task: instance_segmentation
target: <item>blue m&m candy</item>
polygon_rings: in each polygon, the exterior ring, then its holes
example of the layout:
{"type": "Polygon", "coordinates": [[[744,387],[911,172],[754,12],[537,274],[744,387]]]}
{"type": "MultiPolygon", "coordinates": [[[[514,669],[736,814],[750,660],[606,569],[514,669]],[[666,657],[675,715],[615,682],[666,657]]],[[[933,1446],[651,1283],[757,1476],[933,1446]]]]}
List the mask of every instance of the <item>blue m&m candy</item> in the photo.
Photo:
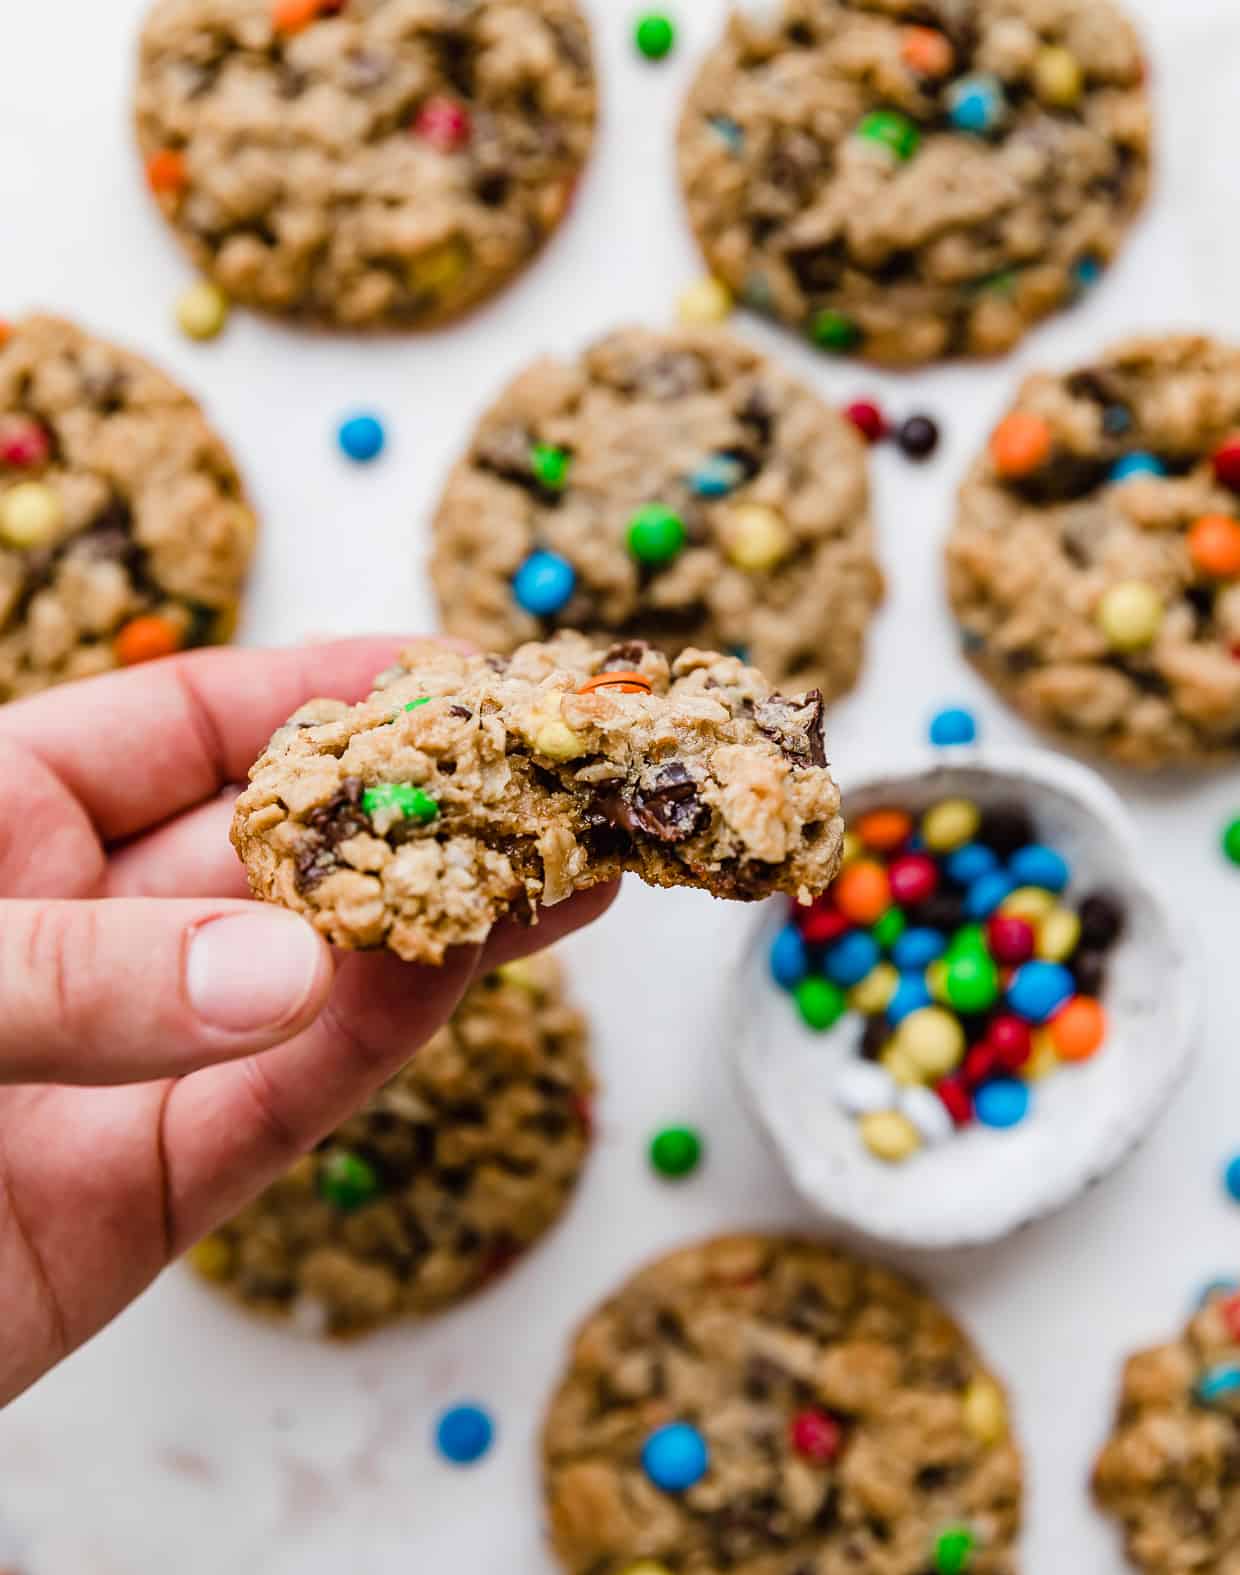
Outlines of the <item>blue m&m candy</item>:
{"type": "Polygon", "coordinates": [[[576,582],[576,574],[572,565],[563,557],[547,551],[536,551],[528,557],[517,572],[513,582],[514,594],[520,606],[535,617],[546,617],[560,612],[572,597],[576,582]]]}
{"type": "Polygon", "coordinates": [[[902,972],[919,972],[944,953],[948,941],[941,931],[925,927],[909,928],[899,937],[891,951],[892,962],[902,972]]]}
{"type": "Polygon", "coordinates": [[[936,747],[946,748],[971,744],[977,739],[977,721],[971,712],[961,707],[951,707],[939,711],[932,719],[929,730],[930,742],[936,747]]]}
{"type": "Polygon", "coordinates": [[[709,1449],[701,1433],[688,1423],[677,1422],[660,1428],[648,1436],[641,1451],[642,1467],[652,1484],[663,1492],[674,1494],[685,1492],[702,1479],[709,1467],[709,1449]]]}
{"type": "Polygon", "coordinates": [[[441,1415],[436,1428],[436,1441],[438,1449],[445,1459],[456,1465],[474,1464],[488,1452],[494,1439],[494,1424],[488,1413],[477,1405],[468,1404],[451,1408],[441,1415]]]}
{"type": "Polygon", "coordinates": [[[947,101],[949,116],[956,129],[983,136],[996,129],[1004,119],[1008,108],[1003,86],[997,77],[989,73],[978,73],[961,78],[948,90],[947,101]]]}
{"type": "Polygon", "coordinates": [[[1240,1365],[1225,1363],[1211,1367],[1198,1379],[1194,1390],[1195,1396],[1202,1405],[1218,1408],[1234,1406],[1240,1399],[1240,1365]]]}
{"type": "Polygon", "coordinates": [[[1031,1092],[1027,1083],[1016,1079],[1000,1078],[985,1084],[974,1094],[974,1114],[981,1124],[996,1129],[1007,1129],[1020,1123],[1028,1114],[1031,1101],[1031,1092]]]}
{"type": "Polygon", "coordinates": [[[824,971],[829,979],[840,986],[848,988],[858,983],[868,975],[880,959],[880,947],[869,933],[864,931],[853,931],[830,947],[824,959],[824,971]]]}
{"type": "Polygon", "coordinates": [[[894,1026],[915,1012],[933,1004],[933,997],[922,975],[918,973],[905,973],[902,977],[887,1006],[886,1015],[889,1022],[894,1026]]]}
{"type": "Polygon", "coordinates": [[[731,454],[719,453],[711,456],[694,471],[690,478],[690,488],[697,496],[707,498],[718,498],[727,496],[741,485],[745,478],[745,468],[741,461],[731,454]]]}
{"type": "Polygon", "coordinates": [[[1065,859],[1053,849],[1042,844],[1031,844],[1018,850],[1009,860],[1008,869],[1017,887],[1040,887],[1055,893],[1062,892],[1067,885],[1070,877],[1069,867],[1065,859]]]}
{"type": "Polygon", "coordinates": [[[345,456],[357,463],[368,463],[378,457],[384,448],[386,439],[383,425],[375,415],[368,413],[359,413],[343,421],[338,429],[338,443],[345,456]]]}
{"type": "Polygon", "coordinates": [[[1040,1024],[1045,1022],[1075,994],[1075,982],[1069,970],[1060,964],[1040,961],[1025,963],[1017,972],[1007,990],[1007,1002],[1012,1011],[1029,1022],[1040,1024]]]}
{"type": "Polygon", "coordinates": [[[985,844],[971,843],[958,849],[946,859],[945,868],[949,878],[959,886],[968,887],[983,876],[997,870],[999,861],[995,852],[985,844]]]}
{"type": "Polygon", "coordinates": [[[772,944],[769,961],[772,975],[778,984],[785,989],[791,989],[805,977],[809,969],[809,963],[806,945],[798,929],[790,924],[779,931],[772,944]]]}
{"type": "Polygon", "coordinates": [[[1167,474],[1166,465],[1153,454],[1146,451],[1134,451],[1117,460],[1110,471],[1109,478],[1110,483],[1120,483],[1139,476],[1148,476],[1161,477],[1167,474]]]}
{"type": "Polygon", "coordinates": [[[1240,1202],[1240,1153],[1230,1159],[1224,1170],[1224,1185],[1227,1192],[1234,1201],[1240,1202]]]}
{"type": "Polygon", "coordinates": [[[965,911],[969,917],[976,920],[988,918],[1011,893],[1017,884],[1008,872],[1001,870],[994,870],[981,876],[969,886],[965,900],[965,911]]]}

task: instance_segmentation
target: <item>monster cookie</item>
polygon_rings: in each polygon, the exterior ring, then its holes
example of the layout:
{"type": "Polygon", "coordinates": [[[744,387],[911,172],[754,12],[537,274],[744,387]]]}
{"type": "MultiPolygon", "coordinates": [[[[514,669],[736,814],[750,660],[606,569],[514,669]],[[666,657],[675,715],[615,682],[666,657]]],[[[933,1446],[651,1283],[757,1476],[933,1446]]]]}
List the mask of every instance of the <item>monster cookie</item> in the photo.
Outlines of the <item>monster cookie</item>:
{"type": "Polygon", "coordinates": [[[1113,0],[774,0],[740,8],[691,89],[679,136],[681,177],[692,224],[711,267],[748,305],[792,324],[825,350],[890,363],[918,363],[945,356],[994,354],[1012,346],[1033,322],[1075,298],[1112,258],[1144,198],[1148,182],[1150,112],[1138,39],[1113,0]]]}
{"type": "Polygon", "coordinates": [[[192,257],[228,294],[259,308],[324,324],[355,328],[425,328],[454,317],[499,289],[535,255],[563,218],[592,141],[596,101],[589,34],[576,0],[157,0],[143,31],[136,120],[149,185],[192,257]]]}
{"type": "Polygon", "coordinates": [[[51,317],[33,316],[0,329],[0,700],[8,701],[57,683],[230,638],[254,538],[254,521],[231,457],[188,395],[142,359],[51,317]]]}
{"type": "Polygon", "coordinates": [[[966,480],[948,550],[949,591],[967,652],[981,671],[1028,716],[1074,744],[1104,750],[1127,764],[1146,766],[1235,756],[1240,743],[1240,352],[1198,337],[1130,341],[1070,376],[1038,374],[1028,380],[966,480]]]}
{"type": "Polygon", "coordinates": [[[349,949],[386,946],[407,960],[439,963],[448,946],[483,941],[496,919],[509,912],[533,923],[538,909],[632,869],[653,885],[691,885],[728,897],[759,898],[779,889],[807,899],[824,889],[837,869],[842,845],[839,792],[825,764],[822,698],[815,692],[787,699],[735,658],[689,650],[670,667],[663,655],[634,641],[599,650],[578,634],[563,634],[547,645],[524,645],[512,658],[465,656],[427,641],[409,649],[363,704],[313,700],[275,734],[238,803],[232,836],[257,895],[300,911],[334,942],[349,949]]]}
{"type": "Polygon", "coordinates": [[[446,628],[487,648],[509,651],[558,627],[584,628],[603,641],[642,638],[674,656],[685,647],[739,651],[782,687],[821,689],[829,700],[852,686],[861,663],[865,630],[883,589],[873,552],[863,445],[852,427],[805,388],[743,343],[719,331],[614,333],[572,364],[544,359],[518,378],[485,416],[449,482],[437,516],[433,572],[446,628]]]}
{"type": "Polygon", "coordinates": [[[471,987],[453,1018],[374,1099],[235,1219],[196,1247],[190,1262],[255,1310],[289,1315],[311,1328],[335,1334],[358,1332],[399,1316],[435,1313],[489,1282],[555,1223],[571,1194],[588,1153],[590,1081],[584,1018],[566,1001],[559,968],[543,956],[505,967],[471,987]]]}
{"type": "Polygon", "coordinates": [[[927,1575],[932,1571],[1013,1575],[1021,1510],[1021,1464],[1008,1430],[1005,1396],[969,1341],[935,1302],[908,1282],[824,1246],[744,1235],[674,1253],[638,1275],[589,1319],[579,1334],[543,1431],[545,1481],[554,1549],[570,1575],[617,1575],[667,1569],[686,1575],[927,1575]]]}
{"type": "Polygon", "coordinates": [[[1233,1575],[1240,1547],[1240,1284],[1229,1282],[1213,1288],[1181,1337],[1175,1342],[1137,1354],[1126,1364],[1115,1427],[1095,1466],[1094,1489],[1099,1505],[1121,1523],[1130,1560],[1148,1575],[1233,1575]]]}

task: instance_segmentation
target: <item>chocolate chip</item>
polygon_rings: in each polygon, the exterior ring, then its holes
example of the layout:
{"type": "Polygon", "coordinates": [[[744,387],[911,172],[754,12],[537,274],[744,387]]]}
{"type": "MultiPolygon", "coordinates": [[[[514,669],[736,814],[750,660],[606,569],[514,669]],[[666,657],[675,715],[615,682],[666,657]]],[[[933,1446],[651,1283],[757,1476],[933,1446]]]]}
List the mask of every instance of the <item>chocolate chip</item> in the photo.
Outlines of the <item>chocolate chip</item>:
{"type": "Polygon", "coordinates": [[[468,32],[444,29],[430,34],[428,40],[441,73],[458,94],[467,99],[474,97],[477,50],[474,40],[468,32]]]}
{"type": "Polygon", "coordinates": [[[824,724],[825,708],[820,690],[814,690],[793,700],[777,694],[754,705],[754,721],[759,731],[776,742],[787,759],[795,765],[826,767],[824,724]]]}
{"type": "Polygon", "coordinates": [[[675,844],[686,840],[695,834],[709,817],[709,811],[700,796],[697,784],[681,762],[671,762],[656,769],[648,783],[639,783],[633,794],[631,805],[631,817],[637,828],[661,842],[675,844]]]}
{"type": "Polygon", "coordinates": [[[503,205],[512,189],[512,177],[504,170],[489,170],[479,172],[474,178],[472,189],[478,200],[486,206],[497,208],[503,205]]]}
{"type": "Polygon", "coordinates": [[[647,641],[631,640],[612,645],[606,653],[599,672],[634,670],[639,668],[644,658],[651,648],[647,641]]]}
{"type": "Polygon", "coordinates": [[[832,290],[840,282],[847,260],[846,250],[838,240],[829,243],[789,250],[786,254],[786,261],[802,291],[807,295],[814,295],[832,290]]]}
{"type": "Polygon", "coordinates": [[[340,843],[370,830],[369,820],[361,810],[362,784],[359,778],[347,778],[332,799],[312,812],[306,821],[307,830],[295,858],[297,888],[304,893],[316,885],[337,867],[335,849],[340,843]]]}
{"type": "Polygon", "coordinates": [[[470,709],[462,705],[454,704],[449,709],[449,715],[462,719],[471,719],[473,714],[470,709]]]}
{"type": "Polygon", "coordinates": [[[1114,945],[1124,931],[1125,917],[1123,907],[1115,898],[1104,892],[1090,893],[1083,899],[1078,910],[1081,923],[1081,941],[1083,947],[1105,949],[1114,945]]]}
{"type": "Polygon", "coordinates": [[[1094,491],[1107,480],[1112,462],[1103,456],[1078,454],[1058,449],[1045,464],[1029,475],[1007,482],[1009,487],[1031,502],[1039,504],[1053,504],[1071,501],[1085,496],[1094,491]]]}

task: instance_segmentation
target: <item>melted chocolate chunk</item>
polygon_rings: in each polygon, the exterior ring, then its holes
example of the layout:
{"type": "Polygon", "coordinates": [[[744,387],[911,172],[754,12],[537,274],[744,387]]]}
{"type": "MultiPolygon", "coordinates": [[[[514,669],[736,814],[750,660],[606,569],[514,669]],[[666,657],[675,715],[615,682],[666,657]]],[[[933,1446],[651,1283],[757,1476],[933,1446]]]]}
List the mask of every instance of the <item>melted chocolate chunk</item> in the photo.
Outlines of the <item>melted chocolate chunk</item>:
{"type": "Polygon", "coordinates": [[[1040,468],[1028,476],[1007,483],[1010,487],[1031,502],[1044,505],[1065,502],[1086,496],[1101,486],[1108,479],[1112,460],[1096,455],[1075,454],[1060,449],[1040,468]]]}
{"type": "Polygon", "coordinates": [[[824,727],[824,707],[821,692],[814,690],[801,697],[789,699],[777,694],[754,705],[754,723],[762,733],[776,742],[787,759],[796,766],[826,766],[824,727]]]}
{"type": "Polygon", "coordinates": [[[630,833],[642,833],[666,844],[680,843],[694,835],[708,817],[708,810],[701,798],[695,781],[680,762],[671,762],[658,768],[627,794],[616,787],[597,793],[594,802],[596,811],[608,823],[630,833]]]}
{"type": "Polygon", "coordinates": [[[298,889],[304,893],[314,887],[337,867],[335,849],[341,842],[370,830],[369,820],[361,809],[362,784],[359,778],[347,778],[330,801],[311,813],[307,820],[307,832],[295,860],[298,889]]]}
{"type": "Polygon", "coordinates": [[[829,291],[839,283],[846,265],[847,255],[845,247],[837,240],[830,243],[791,250],[786,254],[788,264],[803,292],[808,295],[829,291]]]}

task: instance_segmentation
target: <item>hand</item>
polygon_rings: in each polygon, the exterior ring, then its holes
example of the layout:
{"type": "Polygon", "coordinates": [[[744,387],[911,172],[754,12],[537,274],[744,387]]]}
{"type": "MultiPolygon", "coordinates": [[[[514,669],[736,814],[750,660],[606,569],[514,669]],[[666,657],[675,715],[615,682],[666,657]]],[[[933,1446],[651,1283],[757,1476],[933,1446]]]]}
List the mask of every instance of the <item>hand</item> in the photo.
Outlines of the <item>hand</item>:
{"type": "Polygon", "coordinates": [[[275,728],[313,694],[358,698],[393,658],[399,642],[370,640],[275,652],[216,650],[59,688],[0,710],[0,1402],[6,1403],[108,1322],[173,1259],[236,1210],[363,1103],[444,1022],[477,972],[548,945],[606,909],[615,888],[598,888],[549,911],[536,929],[500,925],[485,947],[458,949],[439,970],[403,964],[390,954],[336,955],[301,917],[247,900],[244,874],[227,839],[234,789],[275,728]]]}

